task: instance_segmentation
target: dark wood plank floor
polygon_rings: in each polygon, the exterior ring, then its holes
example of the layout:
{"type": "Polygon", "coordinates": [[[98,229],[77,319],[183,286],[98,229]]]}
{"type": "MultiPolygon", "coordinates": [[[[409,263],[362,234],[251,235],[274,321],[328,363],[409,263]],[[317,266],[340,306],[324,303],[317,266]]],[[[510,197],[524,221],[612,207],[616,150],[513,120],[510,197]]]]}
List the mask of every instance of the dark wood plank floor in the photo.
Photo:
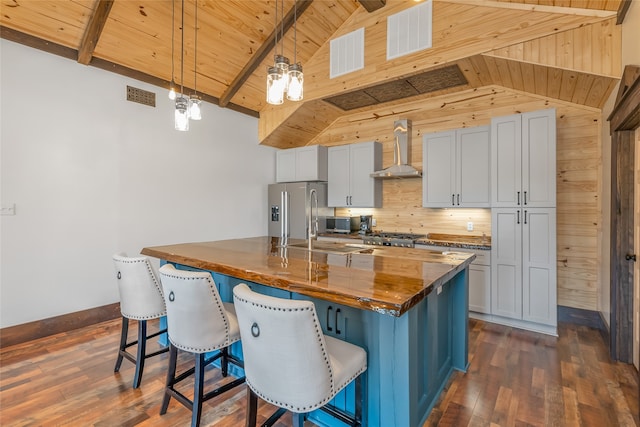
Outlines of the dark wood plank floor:
{"type": "MultiPolygon", "coordinates": [[[[638,374],[633,366],[611,362],[600,334],[594,329],[565,324],[560,325],[558,338],[472,320],[470,324],[470,370],[465,374],[455,372],[425,426],[639,426],[638,374]]],[[[173,400],[165,416],[159,416],[167,358],[167,354],[148,360],[141,387],[136,390],[131,389],[133,365],[125,360],[119,373],[113,374],[120,325],[119,321],[112,321],[19,345],[0,349],[0,426],[163,426],[188,425],[191,413],[173,400]]],[[[242,426],[245,412],[245,386],[205,403],[201,426],[242,426]]],[[[274,408],[261,402],[259,421],[264,421],[274,408]]],[[[213,368],[209,372],[208,388],[222,379],[213,368]]],[[[290,417],[284,417],[277,426],[291,426],[290,417]]],[[[189,359],[181,356],[180,364],[190,363],[189,359]]]]}

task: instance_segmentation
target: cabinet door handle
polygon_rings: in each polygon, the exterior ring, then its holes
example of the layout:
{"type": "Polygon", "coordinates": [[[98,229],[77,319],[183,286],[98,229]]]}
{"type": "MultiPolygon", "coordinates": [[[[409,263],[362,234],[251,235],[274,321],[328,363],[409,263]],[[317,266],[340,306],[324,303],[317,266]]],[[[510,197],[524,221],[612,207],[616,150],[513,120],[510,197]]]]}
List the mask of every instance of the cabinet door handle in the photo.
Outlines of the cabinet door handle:
{"type": "Polygon", "coordinates": [[[517,224],[520,224],[520,210],[518,210],[517,213],[517,224]]]}
{"type": "Polygon", "coordinates": [[[634,254],[626,254],[625,256],[625,260],[629,261],[632,260],[635,262],[636,260],[636,255],[634,254]]]}
{"type": "Polygon", "coordinates": [[[518,191],[517,194],[517,205],[520,205],[520,191],[518,191]]]}
{"type": "Polygon", "coordinates": [[[456,205],[455,204],[455,194],[452,194],[452,206],[456,205]]]}
{"type": "Polygon", "coordinates": [[[333,331],[333,330],[330,325],[330,314],[332,310],[332,306],[330,306],[327,308],[326,319],[326,325],[327,331],[333,331]]]}
{"type": "Polygon", "coordinates": [[[527,222],[527,212],[525,209],[524,214],[524,223],[526,226],[527,222]]]}
{"type": "Polygon", "coordinates": [[[349,196],[349,205],[352,205],[352,196],[349,196]]]}
{"type": "Polygon", "coordinates": [[[459,207],[460,203],[460,194],[457,194],[457,204],[459,207]]]}
{"type": "Polygon", "coordinates": [[[524,205],[527,205],[527,191],[524,191],[524,205]]]}
{"type": "Polygon", "coordinates": [[[342,333],[338,328],[338,316],[341,311],[340,307],[339,309],[338,307],[335,312],[335,321],[334,323],[335,327],[335,331],[338,335],[342,333]]]}

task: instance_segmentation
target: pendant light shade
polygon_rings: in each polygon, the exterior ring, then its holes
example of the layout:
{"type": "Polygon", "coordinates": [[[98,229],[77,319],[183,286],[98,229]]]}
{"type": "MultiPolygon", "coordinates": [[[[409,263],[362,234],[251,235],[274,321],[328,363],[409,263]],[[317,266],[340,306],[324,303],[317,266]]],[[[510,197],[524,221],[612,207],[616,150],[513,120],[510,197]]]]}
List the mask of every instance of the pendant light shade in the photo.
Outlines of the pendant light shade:
{"type": "Polygon", "coordinates": [[[190,96],[189,105],[189,116],[191,120],[201,120],[202,116],[201,115],[201,98],[194,94],[190,96]]]}
{"type": "Polygon", "coordinates": [[[285,77],[281,69],[276,67],[269,67],[267,77],[267,99],[266,99],[269,104],[278,105],[283,103],[284,96],[284,92],[283,90],[285,77]]]}
{"type": "Polygon", "coordinates": [[[189,101],[187,97],[181,95],[176,98],[175,105],[175,129],[181,131],[189,131],[189,101]]]}
{"type": "Polygon", "coordinates": [[[303,82],[304,78],[301,64],[297,63],[290,66],[288,72],[288,78],[289,82],[287,92],[287,99],[293,101],[299,101],[303,99],[303,82]]]}

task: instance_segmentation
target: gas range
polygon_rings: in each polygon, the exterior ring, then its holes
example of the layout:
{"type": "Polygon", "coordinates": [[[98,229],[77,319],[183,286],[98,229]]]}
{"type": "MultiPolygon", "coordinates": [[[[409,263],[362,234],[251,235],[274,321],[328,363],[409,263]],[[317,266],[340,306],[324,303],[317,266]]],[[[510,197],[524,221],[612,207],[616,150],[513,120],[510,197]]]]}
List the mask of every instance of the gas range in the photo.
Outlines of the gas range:
{"type": "Polygon", "coordinates": [[[363,236],[363,244],[370,245],[389,246],[406,247],[411,248],[415,247],[415,241],[421,238],[425,237],[425,235],[409,233],[387,232],[379,232],[366,235],[363,236]]]}

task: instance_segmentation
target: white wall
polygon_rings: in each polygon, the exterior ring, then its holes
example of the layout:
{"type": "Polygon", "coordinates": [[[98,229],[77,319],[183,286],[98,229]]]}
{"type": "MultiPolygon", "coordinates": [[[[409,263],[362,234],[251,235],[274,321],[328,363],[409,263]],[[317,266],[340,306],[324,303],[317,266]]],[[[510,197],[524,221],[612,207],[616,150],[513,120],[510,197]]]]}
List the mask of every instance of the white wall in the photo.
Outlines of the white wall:
{"type": "Polygon", "coordinates": [[[173,107],[166,90],[0,39],[1,81],[0,203],[4,206],[16,203],[16,215],[0,217],[0,328],[113,303],[119,300],[111,258],[112,253],[123,251],[136,256],[144,246],[263,235],[267,232],[266,186],[275,179],[275,149],[258,145],[257,119],[205,103],[202,122],[191,122],[191,131],[184,133],[173,130],[173,107]],[[156,108],[126,101],[126,85],[156,92],[156,108]]]}

